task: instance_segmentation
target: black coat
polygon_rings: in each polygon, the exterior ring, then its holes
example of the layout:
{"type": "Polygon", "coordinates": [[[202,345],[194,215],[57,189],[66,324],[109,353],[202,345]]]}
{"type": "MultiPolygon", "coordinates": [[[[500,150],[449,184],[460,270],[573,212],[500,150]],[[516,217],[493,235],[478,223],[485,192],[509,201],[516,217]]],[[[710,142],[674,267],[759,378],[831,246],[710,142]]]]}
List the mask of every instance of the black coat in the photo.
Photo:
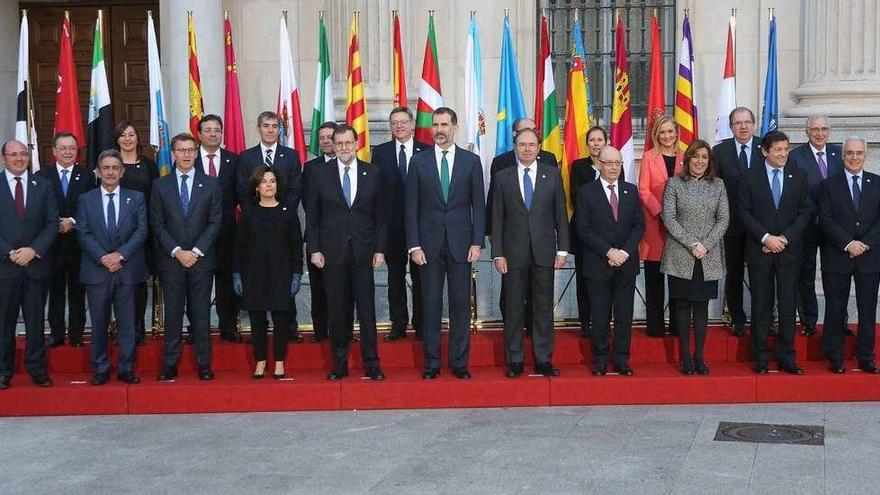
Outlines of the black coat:
{"type": "MultiPolygon", "coordinates": [[[[223,219],[221,232],[219,238],[226,239],[230,242],[235,233],[235,223],[234,214],[235,208],[239,203],[236,189],[237,175],[237,168],[239,155],[225,149],[221,148],[219,158],[215,158],[215,166],[219,171],[217,178],[219,180],[222,192],[222,215],[223,219]]],[[[201,148],[198,148],[194,167],[202,171],[207,175],[208,164],[202,164],[201,155],[201,148]]]]}
{"type": "MultiPolygon", "coordinates": [[[[287,191],[285,204],[294,209],[298,209],[301,198],[301,164],[297,152],[290,148],[279,144],[276,148],[272,168],[278,172],[280,182],[287,191]]],[[[236,186],[239,204],[243,205],[254,203],[254,191],[251,191],[249,182],[255,168],[265,163],[261,145],[259,144],[241,153],[238,160],[236,186]]]]}
{"type": "MultiPolygon", "coordinates": [[[[67,197],[64,196],[60,177],[56,165],[52,164],[41,169],[35,175],[46,178],[51,184],[55,194],[59,218],[76,218],[79,195],[96,187],[96,179],[94,173],[86,170],[79,164],[74,164],[68,177],[68,188],[67,197]]],[[[74,229],[65,234],[58,234],[53,245],[53,255],[60,250],[68,252],[80,252],[76,230],[74,229]]]]}
{"type": "MultiPolygon", "coordinates": [[[[730,214],[730,220],[726,236],[738,236],[744,234],[742,222],[740,215],[739,196],[738,192],[740,177],[746,170],[742,169],[738,160],[738,144],[735,138],[730,138],[716,145],[712,151],[712,161],[718,176],[723,180],[727,192],[730,214]]],[[[751,149],[750,168],[763,167],[765,159],[761,150],[759,137],[753,136],[751,149]]]]}
{"type": "MultiPolygon", "coordinates": [[[[493,198],[494,194],[492,185],[497,173],[503,170],[517,165],[515,151],[511,150],[493,158],[490,169],[490,181],[486,197],[486,236],[491,235],[493,198]]],[[[555,155],[548,151],[541,149],[536,160],[540,164],[557,167],[558,166],[555,155]]]]}
{"type": "MultiPolygon", "coordinates": [[[[405,178],[400,175],[398,164],[398,152],[396,139],[377,145],[372,154],[372,164],[378,167],[381,171],[383,196],[387,202],[385,210],[387,217],[389,253],[394,254],[406,254],[405,209],[405,178]]],[[[413,140],[413,157],[420,152],[431,149],[432,145],[413,140]]]]}
{"type": "Polygon", "coordinates": [[[822,270],[842,274],[849,274],[856,270],[862,273],[880,273],[880,176],[863,171],[861,183],[861,194],[858,213],[854,208],[848,182],[848,174],[839,173],[821,182],[819,210],[819,225],[824,233],[821,254],[822,270]],[[870,249],[860,256],[851,259],[845,251],[846,246],[853,240],[858,240],[868,245],[870,249]]]}
{"type": "Polygon", "coordinates": [[[645,231],[643,212],[636,186],[622,181],[618,180],[618,221],[613,220],[611,207],[603,189],[602,182],[597,179],[584,185],[578,190],[576,231],[582,246],[583,273],[585,277],[603,280],[611,277],[615,271],[634,277],[640,272],[638,245],[645,231]],[[622,266],[613,268],[608,265],[606,254],[610,248],[622,249],[630,256],[622,266]]]}

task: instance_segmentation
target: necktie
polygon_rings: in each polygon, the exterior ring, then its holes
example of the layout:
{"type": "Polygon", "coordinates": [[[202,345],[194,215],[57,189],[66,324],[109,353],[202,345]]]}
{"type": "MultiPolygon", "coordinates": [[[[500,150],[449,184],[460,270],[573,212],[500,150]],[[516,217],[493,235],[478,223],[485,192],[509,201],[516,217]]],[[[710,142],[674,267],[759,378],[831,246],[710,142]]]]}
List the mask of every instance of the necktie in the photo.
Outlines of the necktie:
{"type": "Polygon", "coordinates": [[[350,166],[344,166],[344,172],[342,186],[343,192],[347,206],[351,207],[351,182],[349,174],[350,166]]]}
{"type": "Polygon", "coordinates": [[[61,183],[63,195],[66,199],[68,193],[69,181],[68,176],[69,170],[65,169],[62,172],[61,183]]]}
{"type": "Polygon", "coordinates": [[[217,173],[214,162],[214,157],[217,156],[213,153],[207,155],[207,157],[209,161],[209,176],[213,177],[217,177],[217,173]]]}
{"type": "Polygon", "coordinates": [[[859,184],[859,176],[852,176],[852,195],[854,207],[856,212],[860,211],[859,210],[861,191],[859,184]]]}
{"type": "Polygon", "coordinates": [[[524,167],[523,184],[523,189],[524,199],[525,205],[527,210],[530,210],[531,205],[534,191],[533,187],[533,183],[530,174],[530,167],[524,167]]]}
{"type": "Polygon", "coordinates": [[[111,237],[115,236],[117,223],[116,220],[116,210],[115,205],[113,200],[115,193],[107,193],[108,198],[107,213],[107,228],[109,236],[111,237]]]}
{"type": "Polygon", "coordinates": [[[440,176],[442,197],[444,202],[448,202],[448,197],[450,182],[450,176],[449,165],[446,156],[449,151],[443,151],[441,161],[441,171],[440,176]]]}
{"type": "Polygon", "coordinates": [[[744,170],[748,168],[748,159],[746,153],[746,145],[742,144],[740,150],[738,157],[740,168],[744,170]]]}
{"type": "Polygon", "coordinates": [[[773,169],[773,176],[771,182],[771,190],[774,203],[775,207],[778,209],[781,200],[781,196],[782,192],[781,183],[779,177],[779,169],[773,169]]]}
{"type": "Polygon", "coordinates": [[[265,164],[271,168],[273,164],[273,161],[271,156],[272,152],[272,149],[267,149],[266,152],[265,160],[265,164]]]}
{"type": "Polygon", "coordinates": [[[405,150],[405,145],[401,144],[400,146],[400,150],[398,154],[398,166],[401,177],[405,179],[407,174],[407,162],[405,150]]]}
{"type": "Polygon", "coordinates": [[[188,175],[182,175],[181,178],[180,194],[182,206],[182,210],[184,215],[188,215],[190,203],[189,191],[187,183],[188,175]]]}
{"type": "Polygon", "coordinates": [[[821,151],[817,152],[817,157],[820,174],[823,179],[827,178],[827,164],[824,158],[824,152],[821,151]]]}
{"type": "Polygon", "coordinates": [[[21,220],[23,220],[25,216],[25,207],[24,194],[21,177],[15,177],[16,184],[15,186],[14,201],[14,205],[16,209],[18,215],[21,220]]]}
{"type": "Polygon", "coordinates": [[[607,186],[610,191],[610,204],[613,218],[616,222],[618,219],[618,211],[619,203],[617,195],[615,191],[615,185],[611,184],[607,186]]]}

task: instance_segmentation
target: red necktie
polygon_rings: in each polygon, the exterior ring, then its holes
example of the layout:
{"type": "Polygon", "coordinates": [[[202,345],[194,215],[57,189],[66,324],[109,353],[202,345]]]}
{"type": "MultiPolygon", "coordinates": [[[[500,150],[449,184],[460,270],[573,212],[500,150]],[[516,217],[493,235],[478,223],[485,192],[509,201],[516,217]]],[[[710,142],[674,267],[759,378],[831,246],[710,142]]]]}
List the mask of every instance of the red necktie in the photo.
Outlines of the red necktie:
{"type": "Polygon", "coordinates": [[[618,219],[618,207],[619,205],[618,198],[615,192],[615,185],[611,184],[607,186],[610,191],[610,204],[613,218],[616,222],[618,219]]]}
{"type": "Polygon", "coordinates": [[[217,176],[217,172],[215,167],[214,160],[215,154],[212,153],[207,155],[207,156],[209,160],[209,174],[212,178],[217,176]]]}
{"type": "Polygon", "coordinates": [[[25,216],[25,206],[23,186],[21,181],[21,177],[15,177],[16,185],[15,184],[14,205],[20,219],[23,220],[25,216]]]}

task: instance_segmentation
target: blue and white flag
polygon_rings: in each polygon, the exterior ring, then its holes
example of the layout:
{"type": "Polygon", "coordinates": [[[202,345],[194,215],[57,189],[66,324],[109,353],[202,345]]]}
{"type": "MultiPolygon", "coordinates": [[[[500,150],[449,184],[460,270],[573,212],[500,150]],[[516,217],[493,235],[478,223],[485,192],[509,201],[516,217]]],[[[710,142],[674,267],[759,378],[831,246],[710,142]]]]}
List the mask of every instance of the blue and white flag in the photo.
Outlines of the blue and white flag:
{"type": "Polygon", "coordinates": [[[490,175],[490,164],[486,155],[487,150],[485,144],[486,134],[485,117],[483,105],[483,92],[481,58],[481,51],[475,16],[471,18],[466,50],[465,89],[465,107],[464,122],[466,141],[469,150],[478,155],[480,158],[483,169],[485,194],[488,190],[490,175]]]}
{"type": "Polygon", "coordinates": [[[503,26],[503,36],[501,60],[500,66],[499,95],[497,114],[496,141],[495,154],[497,156],[513,149],[514,145],[512,126],[517,119],[527,117],[526,113],[513,45],[510,32],[509,17],[505,16],[503,26]]]}
{"type": "Polygon", "coordinates": [[[777,73],[777,51],[776,47],[777,43],[776,19],[775,14],[770,20],[768,48],[768,64],[765,82],[761,129],[761,137],[770,131],[776,130],[778,126],[778,96],[777,73]]]}
{"type": "Polygon", "coordinates": [[[150,144],[156,149],[157,165],[160,177],[170,172],[172,167],[169,132],[166,117],[165,101],[158,48],[154,23],[151,13],[148,11],[148,56],[150,103],[150,144]]]}

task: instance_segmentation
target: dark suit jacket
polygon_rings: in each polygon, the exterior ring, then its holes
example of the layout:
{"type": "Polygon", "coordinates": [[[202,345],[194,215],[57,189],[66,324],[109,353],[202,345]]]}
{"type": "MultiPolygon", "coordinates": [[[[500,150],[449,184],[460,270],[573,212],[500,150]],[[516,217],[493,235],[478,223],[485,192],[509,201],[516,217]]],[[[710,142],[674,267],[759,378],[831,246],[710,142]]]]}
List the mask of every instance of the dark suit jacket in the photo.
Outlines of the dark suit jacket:
{"type": "MultiPolygon", "coordinates": [[[[810,185],[810,190],[812,213],[811,224],[817,224],[818,206],[820,198],[820,184],[822,180],[818,165],[809,143],[809,141],[792,150],[789,156],[789,164],[793,164],[804,170],[807,174],[808,181],[810,185]]],[[[826,143],[825,156],[828,172],[827,177],[831,177],[839,173],[843,173],[842,150],[840,146],[832,143],[826,143]]]]}
{"type": "MultiPolygon", "coordinates": [[[[375,147],[372,154],[372,164],[379,167],[381,171],[383,195],[386,200],[386,208],[390,253],[406,253],[405,206],[405,179],[400,175],[398,167],[398,155],[399,147],[396,141],[392,139],[375,147]]],[[[413,157],[418,153],[432,148],[432,145],[413,140],[413,157]]]]}
{"type": "Polygon", "coordinates": [[[356,195],[350,209],[345,200],[337,166],[337,160],[333,160],[324,167],[315,169],[310,178],[307,214],[308,231],[307,247],[309,255],[319,252],[323,254],[327,265],[340,265],[352,261],[358,264],[370,264],[374,253],[386,253],[387,231],[384,209],[385,205],[381,184],[380,171],[368,163],[358,160],[352,178],[357,181],[356,195]],[[350,259],[351,252],[355,259],[350,259]]]}
{"type": "Polygon", "coordinates": [[[538,163],[536,172],[529,175],[536,176],[534,186],[531,208],[527,210],[519,186],[518,167],[510,167],[499,172],[493,180],[495,191],[492,208],[494,230],[492,234],[492,258],[505,257],[510,267],[528,266],[532,261],[539,266],[553,266],[557,251],[570,251],[568,219],[561,177],[558,168],[538,163]]]}
{"type": "MultiPolygon", "coordinates": [[[[219,180],[222,191],[222,215],[223,219],[220,237],[231,241],[235,234],[235,207],[239,204],[238,195],[236,190],[237,176],[237,168],[239,159],[239,155],[225,149],[221,148],[219,159],[215,157],[215,166],[219,171],[217,178],[219,180]]],[[[194,166],[197,170],[204,172],[204,166],[201,159],[201,148],[199,148],[197,154],[194,166]]]]}
{"type": "MultiPolygon", "coordinates": [[[[96,178],[93,172],[85,170],[81,165],[77,164],[73,166],[68,178],[68,195],[64,196],[58,171],[55,162],[50,165],[41,169],[35,175],[41,176],[49,180],[54,190],[60,218],[76,218],[77,214],[78,196],[96,187],[96,178]]],[[[58,234],[53,245],[53,254],[59,250],[74,251],[80,250],[77,238],[76,229],[65,234],[58,234]]]]}
{"type": "Polygon", "coordinates": [[[405,217],[408,249],[419,247],[423,250],[428,262],[435,261],[446,239],[451,257],[458,263],[467,263],[468,249],[473,245],[485,247],[485,211],[483,175],[480,159],[477,155],[456,146],[455,157],[450,180],[448,201],[443,202],[438,165],[433,147],[416,155],[411,159],[407,178],[405,217]]]}
{"type": "Polygon", "coordinates": [[[821,254],[822,270],[834,273],[847,274],[857,271],[864,273],[873,273],[880,272],[880,176],[863,171],[861,183],[861,193],[858,214],[855,210],[849,188],[847,173],[840,173],[820,182],[819,224],[824,234],[821,254]],[[851,259],[845,251],[845,246],[854,240],[858,240],[868,245],[870,249],[860,256],[851,259]]]}
{"type": "Polygon", "coordinates": [[[779,208],[775,207],[764,161],[754,163],[746,173],[742,174],[739,183],[738,200],[744,232],[746,236],[745,259],[749,264],[771,264],[776,256],[785,262],[800,263],[803,241],[803,232],[809,221],[810,211],[809,186],[805,171],[795,166],[785,166],[781,172],[783,176],[783,190],[779,208]],[[763,253],[761,239],[767,233],[774,235],[783,235],[788,241],[788,246],[779,254],[763,253]]]}
{"type": "Polygon", "coordinates": [[[10,278],[18,276],[22,270],[31,278],[42,279],[51,277],[51,262],[50,257],[52,245],[58,231],[59,219],[56,197],[49,181],[43,176],[27,174],[25,214],[24,220],[20,220],[14,206],[14,199],[6,181],[5,172],[0,171],[0,222],[0,278],[10,278]],[[22,247],[32,247],[38,254],[27,267],[22,268],[9,259],[8,252],[22,247]]]}
{"type": "Polygon", "coordinates": [[[119,206],[117,228],[114,236],[109,236],[103,206],[103,189],[94,189],[80,196],[77,212],[77,235],[83,251],[80,266],[80,279],[83,284],[99,284],[106,283],[111,274],[100,262],[101,257],[112,252],[118,252],[124,257],[123,267],[118,273],[122,283],[134,285],[144,282],[147,278],[148,274],[144,247],[149,229],[144,196],[139,192],[118,188],[119,206]]]}
{"type": "Polygon", "coordinates": [[[158,179],[154,182],[150,204],[150,223],[158,245],[157,262],[157,269],[161,271],[183,271],[187,270],[169,253],[177,246],[185,250],[197,248],[204,254],[190,270],[195,271],[210,271],[216,267],[215,243],[220,231],[222,222],[222,193],[218,179],[210,177],[194,167],[195,175],[191,181],[189,214],[183,215],[175,167],[172,172],[158,179]]]}
{"type": "MultiPolygon", "coordinates": [[[[301,182],[302,206],[307,216],[308,212],[308,201],[309,187],[312,175],[316,170],[324,167],[331,163],[336,163],[332,158],[329,162],[325,160],[325,156],[321,155],[306,162],[303,167],[302,171],[301,182]]],[[[308,233],[308,226],[306,222],[304,235],[302,240],[307,241],[308,233]]]]}
{"type": "MultiPolygon", "coordinates": [[[[598,178],[599,174],[593,167],[592,157],[587,157],[575,160],[572,164],[569,179],[569,191],[574,211],[572,218],[572,225],[574,225],[577,208],[577,192],[581,186],[598,178]]],[[[622,168],[619,179],[620,183],[625,181],[625,171],[622,168]]]]}
{"type": "MultiPolygon", "coordinates": [[[[739,196],[738,192],[740,177],[745,170],[741,169],[738,159],[739,145],[735,138],[729,138],[714,146],[712,152],[712,160],[718,176],[723,179],[727,193],[730,212],[730,220],[726,236],[736,236],[745,234],[740,216],[739,196]]],[[[758,165],[763,166],[765,159],[761,150],[759,137],[753,135],[750,162],[750,169],[758,165]]]]}
{"type": "MultiPolygon", "coordinates": [[[[497,173],[503,170],[517,165],[515,151],[511,150],[493,158],[490,169],[490,181],[486,198],[486,235],[491,235],[492,223],[493,219],[492,210],[494,202],[493,199],[494,194],[492,185],[497,173]]],[[[541,149],[537,157],[537,163],[556,167],[558,166],[556,158],[554,154],[548,151],[541,149]]]]}
{"type": "MultiPolygon", "coordinates": [[[[285,204],[295,210],[298,209],[301,198],[301,164],[297,152],[289,147],[277,145],[272,168],[277,171],[287,191],[285,204]]],[[[250,190],[249,181],[254,169],[258,166],[264,164],[264,158],[261,145],[259,144],[241,153],[237,166],[237,175],[236,186],[239,204],[243,205],[254,203],[254,193],[250,190]]]]}
{"type": "Polygon", "coordinates": [[[640,271],[639,263],[638,244],[645,231],[644,217],[636,186],[618,179],[618,221],[614,221],[610,204],[605,195],[601,181],[595,180],[580,187],[578,191],[576,232],[582,246],[583,273],[588,278],[609,279],[617,270],[627,276],[636,276],[640,271]],[[608,265],[606,253],[612,248],[621,249],[630,256],[621,267],[613,268],[608,265]]]}

